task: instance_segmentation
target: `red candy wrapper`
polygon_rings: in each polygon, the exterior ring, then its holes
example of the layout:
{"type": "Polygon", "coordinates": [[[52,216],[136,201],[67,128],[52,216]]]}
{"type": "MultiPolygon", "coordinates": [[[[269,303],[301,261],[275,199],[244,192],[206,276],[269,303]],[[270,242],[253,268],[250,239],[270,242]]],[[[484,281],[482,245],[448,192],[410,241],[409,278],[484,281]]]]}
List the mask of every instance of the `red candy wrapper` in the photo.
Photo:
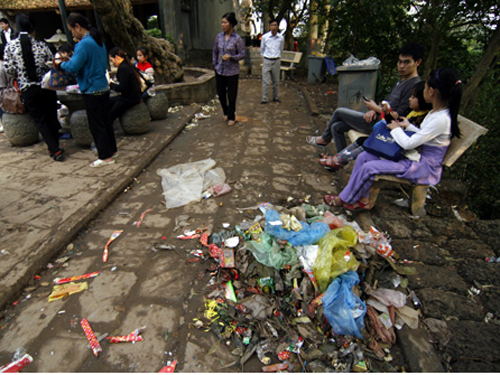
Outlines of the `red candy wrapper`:
{"type": "Polygon", "coordinates": [[[87,338],[95,356],[98,356],[101,351],[102,353],[102,349],[91,327],[87,319],[82,319],[81,321],[81,325],[84,332],[87,338]]]}
{"type": "Polygon", "coordinates": [[[103,256],[103,262],[107,262],[109,254],[109,246],[123,231],[124,230],[120,230],[113,232],[113,233],[105,246],[103,256]]]}
{"type": "Polygon", "coordinates": [[[164,367],[158,372],[161,373],[173,373],[175,371],[176,363],[177,365],[177,360],[174,360],[171,364],[164,367]]]}
{"type": "Polygon", "coordinates": [[[142,327],[135,330],[128,335],[126,336],[117,336],[105,337],[112,343],[133,342],[138,342],[143,340],[142,336],[140,336],[140,333],[142,333],[146,327],[142,327]]]}
{"type": "Polygon", "coordinates": [[[101,272],[102,271],[95,271],[97,272],[88,273],[83,275],[70,277],[68,278],[61,279],[59,278],[54,279],[54,283],[59,284],[80,280],[84,279],[91,278],[98,276],[101,272]]]}
{"type": "Polygon", "coordinates": [[[200,238],[200,243],[205,246],[209,248],[209,252],[210,256],[219,261],[223,259],[224,255],[223,250],[214,244],[209,245],[208,242],[209,233],[203,233],[200,238]]]}
{"type": "Polygon", "coordinates": [[[29,354],[25,354],[23,357],[17,360],[0,367],[0,373],[17,373],[32,362],[34,360],[33,359],[29,354]]]}
{"type": "Polygon", "coordinates": [[[147,213],[152,211],[152,209],[148,209],[144,211],[140,216],[140,217],[139,221],[133,223],[133,225],[136,225],[138,227],[141,225],[147,213]]]}

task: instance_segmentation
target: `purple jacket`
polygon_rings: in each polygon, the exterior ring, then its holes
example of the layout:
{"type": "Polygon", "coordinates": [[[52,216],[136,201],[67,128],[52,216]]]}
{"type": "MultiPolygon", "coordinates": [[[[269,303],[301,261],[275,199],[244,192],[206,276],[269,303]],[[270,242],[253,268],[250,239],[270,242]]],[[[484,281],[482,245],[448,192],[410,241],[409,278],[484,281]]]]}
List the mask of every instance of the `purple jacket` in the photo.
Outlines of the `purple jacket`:
{"type": "Polygon", "coordinates": [[[245,57],[245,49],[243,39],[233,31],[227,41],[225,39],[225,34],[222,32],[216,36],[213,52],[213,57],[212,61],[217,74],[225,76],[231,76],[239,74],[239,61],[245,57]],[[226,61],[222,61],[222,55],[228,54],[232,57],[226,61]]]}

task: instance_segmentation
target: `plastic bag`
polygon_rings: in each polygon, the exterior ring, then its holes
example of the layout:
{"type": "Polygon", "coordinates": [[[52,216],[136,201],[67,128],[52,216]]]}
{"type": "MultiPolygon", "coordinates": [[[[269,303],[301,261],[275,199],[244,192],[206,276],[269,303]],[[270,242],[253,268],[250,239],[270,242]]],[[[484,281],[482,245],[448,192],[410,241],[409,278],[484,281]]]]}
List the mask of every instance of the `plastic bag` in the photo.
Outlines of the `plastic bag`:
{"type": "Polygon", "coordinates": [[[189,163],[180,164],[169,168],[157,170],[157,174],[162,178],[162,184],[167,208],[173,208],[183,206],[194,201],[201,200],[203,190],[218,183],[224,183],[224,180],[220,181],[220,179],[225,178],[225,174],[220,168],[210,171],[217,163],[212,159],[206,159],[200,161],[189,163]]]}
{"type": "Polygon", "coordinates": [[[373,56],[363,60],[360,60],[351,54],[343,63],[343,66],[359,66],[364,65],[368,66],[369,65],[373,65],[377,66],[380,65],[380,60],[373,56]]]}
{"type": "Polygon", "coordinates": [[[303,267],[307,271],[311,271],[317,257],[319,246],[317,245],[308,245],[304,246],[296,246],[296,253],[299,260],[303,267]]]}
{"type": "Polygon", "coordinates": [[[364,328],[364,317],[366,313],[366,306],[359,297],[354,294],[352,290],[353,286],[359,283],[359,277],[357,273],[353,271],[349,271],[336,278],[330,285],[322,298],[323,309],[323,313],[331,326],[334,333],[344,335],[355,335],[362,339],[363,337],[361,332],[364,328]]]}
{"type": "Polygon", "coordinates": [[[288,246],[281,250],[278,244],[274,240],[272,236],[265,232],[261,232],[257,241],[254,240],[246,242],[246,246],[252,253],[257,261],[267,266],[280,270],[284,265],[296,263],[298,261],[296,253],[292,247],[288,246]]]}
{"type": "Polygon", "coordinates": [[[407,297],[406,295],[398,291],[390,289],[383,288],[373,289],[367,284],[365,284],[365,292],[369,295],[375,298],[382,303],[387,306],[393,306],[397,308],[401,308],[406,305],[407,297]]]}
{"type": "Polygon", "coordinates": [[[332,230],[319,241],[319,251],[313,269],[321,293],[325,291],[332,280],[336,277],[348,271],[356,271],[359,265],[359,263],[351,253],[349,247],[356,245],[357,239],[357,235],[353,228],[349,226],[344,227],[332,230]]]}
{"type": "Polygon", "coordinates": [[[285,240],[294,246],[301,246],[315,244],[323,237],[327,234],[330,229],[328,224],[320,222],[313,223],[309,225],[308,223],[301,221],[303,228],[298,231],[288,230],[282,227],[283,222],[278,212],[273,209],[268,209],[266,212],[266,220],[265,231],[277,238],[285,240]]]}

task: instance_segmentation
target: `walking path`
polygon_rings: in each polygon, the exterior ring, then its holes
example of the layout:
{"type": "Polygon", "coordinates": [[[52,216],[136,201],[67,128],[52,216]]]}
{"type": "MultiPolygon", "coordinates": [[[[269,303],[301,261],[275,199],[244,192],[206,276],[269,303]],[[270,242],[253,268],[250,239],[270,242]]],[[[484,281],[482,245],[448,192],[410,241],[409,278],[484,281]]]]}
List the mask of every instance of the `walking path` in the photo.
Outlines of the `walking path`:
{"type": "MultiPolygon", "coordinates": [[[[65,371],[125,371],[156,372],[173,351],[179,361],[178,370],[184,372],[233,372],[236,368],[229,366],[234,359],[213,333],[190,328],[206,284],[195,276],[207,267],[201,263],[189,264],[181,262],[175,252],[154,254],[150,250],[151,244],[164,236],[171,238],[180,214],[190,215],[192,227],[206,226],[217,232],[225,222],[236,224],[246,217],[254,217],[255,213],[240,209],[266,200],[277,204],[290,198],[306,198],[317,205],[325,192],[339,193],[340,179],[318,166],[315,159],[318,151],[305,143],[304,138],[318,128],[323,131],[324,121],[311,117],[303,93],[296,85],[282,85],[281,103],[260,104],[260,79],[240,80],[236,125],[230,128],[222,121],[218,102],[212,117],[181,133],[200,106],[187,106],[164,121],[155,121],[149,134],[128,137],[118,132],[119,159],[115,165],[93,170],[87,166],[95,157],[91,151],[77,146],[70,140],[62,142],[68,156],[65,162],[57,163],[48,157],[43,143],[23,148],[11,148],[4,136],[0,136],[0,175],[2,190],[0,201],[0,305],[5,324],[0,332],[0,364],[7,363],[16,349],[23,346],[36,359],[27,370],[40,372],[65,371]],[[238,182],[239,188],[225,196],[170,210],[165,210],[157,169],[212,157],[225,170],[228,181],[238,182]],[[72,241],[77,249],[66,269],[59,268],[56,275],[77,275],[102,269],[104,273],[88,283],[91,289],[61,301],[47,303],[46,294],[52,287],[42,287],[32,279],[60,254],[67,253],[66,247],[72,241]],[[127,334],[133,329],[146,324],[145,342],[105,347],[99,359],[95,359],[77,322],[85,316],[98,332],[127,334]],[[101,264],[102,248],[112,231],[125,228],[126,232],[116,243],[121,250],[110,253],[109,264],[101,264]],[[143,211],[151,209],[140,229],[131,224],[143,211]],[[26,299],[26,286],[34,290],[32,300],[26,299]],[[16,306],[6,309],[23,292],[16,306]]],[[[498,252],[499,238],[486,235],[488,229],[500,227],[498,223],[464,223],[451,216],[430,216],[418,221],[411,219],[404,209],[390,203],[402,193],[392,190],[383,193],[371,215],[361,215],[356,218],[364,228],[373,225],[391,235],[396,252],[418,271],[407,276],[409,290],[415,291],[425,318],[436,318],[448,325],[433,337],[442,348],[441,357],[449,360],[453,371],[499,371],[500,345],[500,326],[484,320],[488,312],[498,317],[500,309],[498,265],[484,262],[484,257],[498,252]],[[480,291],[470,296],[471,286],[480,291]]],[[[406,370],[421,372],[441,372],[447,363],[440,364],[424,330],[398,330],[398,344],[391,353],[404,359],[406,370]]],[[[42,272],[43,280],[52,281],[51,270],[42,272]]]]}

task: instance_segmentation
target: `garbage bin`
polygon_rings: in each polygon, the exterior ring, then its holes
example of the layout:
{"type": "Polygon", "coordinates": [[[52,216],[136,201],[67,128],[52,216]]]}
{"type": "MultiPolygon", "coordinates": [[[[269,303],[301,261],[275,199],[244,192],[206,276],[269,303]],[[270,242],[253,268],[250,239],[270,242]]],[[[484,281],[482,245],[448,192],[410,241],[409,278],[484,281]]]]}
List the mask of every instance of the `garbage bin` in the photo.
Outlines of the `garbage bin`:
{"type": "Polygon", "coordinates": [[[325,79],[326,67],[325,62],[325,58],[311,55],[309,55],[308,66],[308,83],[315,84],[322,83],[325,79]]]}
{"type": "Polygon", "coordinates": [[[351,66],[341,66],[337,67],[339,83],[338,90],[338,107],[344,107],[363,112],[367,112],[367,109],[363,102],[363,95],[369,99],[375,99],[379,65],[353,65],[351,66]]]}

